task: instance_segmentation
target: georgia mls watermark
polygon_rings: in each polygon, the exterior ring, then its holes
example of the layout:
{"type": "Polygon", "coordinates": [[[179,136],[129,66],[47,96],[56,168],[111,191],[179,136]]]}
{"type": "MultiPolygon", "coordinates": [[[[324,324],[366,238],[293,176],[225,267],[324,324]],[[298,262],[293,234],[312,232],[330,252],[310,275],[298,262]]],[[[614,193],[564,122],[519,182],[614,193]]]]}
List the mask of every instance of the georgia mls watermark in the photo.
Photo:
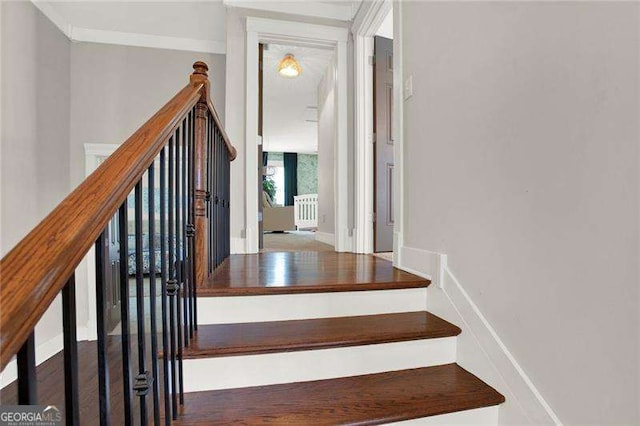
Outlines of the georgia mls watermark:
{"type": "Polygon", "coordinates": [[[24,405],[15,405],[13,406],[0,406],[0,426],[58,426],[62,425],[63,416],[61,412],[56,406],[24,405]]]}

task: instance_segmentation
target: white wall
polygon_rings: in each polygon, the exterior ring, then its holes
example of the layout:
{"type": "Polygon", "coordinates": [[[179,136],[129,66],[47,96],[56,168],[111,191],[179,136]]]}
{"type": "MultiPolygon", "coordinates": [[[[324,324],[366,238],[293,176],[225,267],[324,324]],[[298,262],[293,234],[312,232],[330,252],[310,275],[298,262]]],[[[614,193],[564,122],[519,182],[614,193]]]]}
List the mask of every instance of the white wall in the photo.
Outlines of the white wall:
{"type": "Polygon", "coordinates": [[[326,70],[325,74],[318,87],[318,214],[318,231],[324,233],[333,235],[335,231],[335,207],[334,156],[337,137],[336,124],[336,69],[335,60],[332,60],[326,70]]]}
{"type": "MultiPolygon", "coordinates": [[[[1,36],[2,94],[0,110],[2,115],[0,190],[1,211],[0,234],[0,247],[2,257],[33,228],[67,194],[69,186],[69,134],[70,112],[69,108],[70,74],[69,68],[70,42],[60,31],[29,2],[1,2],[2,14],[1,36]]],[[[57,299],[43,317],[36,328],[36,344],[40,345],[58,337],[62,331],[61,301],[57,299]]],[[[6,372],[10,375],[16,373],[9,366],[6,372]]]]}
{"type": "MultiPolygon", "coordinates": [[[[402,7],[404,76],[413,76],[413,96],[404,103],[405,226],[403,243],[410,248],[448,254],[448,266],[558,417],[566,424],[638,424],[639,268],[639,51],[639,4],[603,2],[529,3],[405,2],[402,7]]],[[[515,410],[521,401],[507,401],[515,410]]]]}

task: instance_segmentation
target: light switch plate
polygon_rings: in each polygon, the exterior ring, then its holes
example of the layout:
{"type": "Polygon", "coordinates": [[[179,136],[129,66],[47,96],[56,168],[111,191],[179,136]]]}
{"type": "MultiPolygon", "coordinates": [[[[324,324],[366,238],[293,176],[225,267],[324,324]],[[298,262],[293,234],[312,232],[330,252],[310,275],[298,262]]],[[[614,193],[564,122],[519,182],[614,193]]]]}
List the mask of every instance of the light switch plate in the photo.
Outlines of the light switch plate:
{"type": "Polygon", "coordinates": [[[409,99],[413,94],[413,83],[412,74],[405,79],[404,84],[403,96],[405,100],[409,99]]]}

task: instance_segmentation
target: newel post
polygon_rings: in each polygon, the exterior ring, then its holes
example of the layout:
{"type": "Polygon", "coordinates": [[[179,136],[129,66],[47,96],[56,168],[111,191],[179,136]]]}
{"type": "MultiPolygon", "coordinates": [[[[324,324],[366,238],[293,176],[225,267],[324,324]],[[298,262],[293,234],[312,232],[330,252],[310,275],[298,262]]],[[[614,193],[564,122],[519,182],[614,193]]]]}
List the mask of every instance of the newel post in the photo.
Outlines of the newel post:
{"type": "Polygon", "coordinates": [[[207,71],[208,67],[206,63],[198,61],[193,64],[194,71],[190,77],[190,83],[194,85],[204,84],[199,101],[196,106],[195,134],[194,149],[194,193],[195,229],[195,251],[194,255],[195,269],[195,285],[203,285],[207,280],[208,251],[207,237],[208,225],[206,216],[207,192],[207,154],[206,150],[207,144],[206,135],[209,92],[210,88],[207,71]]]}

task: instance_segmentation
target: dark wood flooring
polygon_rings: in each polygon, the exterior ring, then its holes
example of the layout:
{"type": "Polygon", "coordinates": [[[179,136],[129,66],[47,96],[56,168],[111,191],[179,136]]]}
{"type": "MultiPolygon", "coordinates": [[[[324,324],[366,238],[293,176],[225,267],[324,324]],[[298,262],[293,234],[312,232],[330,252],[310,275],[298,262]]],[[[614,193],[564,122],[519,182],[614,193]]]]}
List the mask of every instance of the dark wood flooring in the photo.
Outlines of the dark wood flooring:
{"type": "Polygon", "coordinates": [[[198,296],[228,296],[351,291],[393,289],[425,287],[429,285],[430,281],[395,268],[386,260],[369,255],[329,252],[271,252],[252,255],[232,255],[219,266],[209,281],[198,286],[198,296]]]}
{"type": "Polygon", "coordinates": [[[185,395],[185,403],[177,425],[206,425],[257,424],[292,425],[380,424],[442,414],[464,410],[496,405],[504,402],[504,396],[456,364],[414,369],[335,379],[237,389],[189,393],[185,395]]]}
{"type": "MultiPolygon", "coordinates": [[[[80,425],[99,425],[99,403],[98,382],[97,341],[80,341],[78,345],[78,366],[80,421],[80,425]]],[[[64,414],[64,383],[63,352],[60,352],[38,366],[37,367],[37,392],[39,405],[56,405],[64,414]]],[[[108,336],[107,343],[111,416],[111,425],[124,425],[124,401],[122,371],[121,336],[108,336]]],[[[17,405],[17,383],[14,382],[0,390],[0,405],[17,405]]],[[[135,375],[137,369],[137,345],[131,344],[131,368],[135,375]]],[[[139,425],[139,398],[134,398],[134,419],[139,425]]],[[[153,405],[151,392],[148,397],[148,418],[153,422],[153,405]]],[[[160,364],[159,391],[162,396],[162,365],[160,364]]],[[[147,365],[150,370],[150,356],[146,356],[147,365]]],[[[137,341],[135,333],[132,337],[133,341],[137,341]]],[[[147,340],[147,353],[150,346],[147,340]]],[[[161,398],[161,416],[163,414],[161,398]]]]}
{"type": "Polygon", "coordinates": [[[401,313],[347,317],[253,323],[209,325],[200,325],[191,346],[185,349],[185,358],[195,358],[279,352],[372,344],[455,336],[462,332],[458,327],[428,312],[401,313]]]}

